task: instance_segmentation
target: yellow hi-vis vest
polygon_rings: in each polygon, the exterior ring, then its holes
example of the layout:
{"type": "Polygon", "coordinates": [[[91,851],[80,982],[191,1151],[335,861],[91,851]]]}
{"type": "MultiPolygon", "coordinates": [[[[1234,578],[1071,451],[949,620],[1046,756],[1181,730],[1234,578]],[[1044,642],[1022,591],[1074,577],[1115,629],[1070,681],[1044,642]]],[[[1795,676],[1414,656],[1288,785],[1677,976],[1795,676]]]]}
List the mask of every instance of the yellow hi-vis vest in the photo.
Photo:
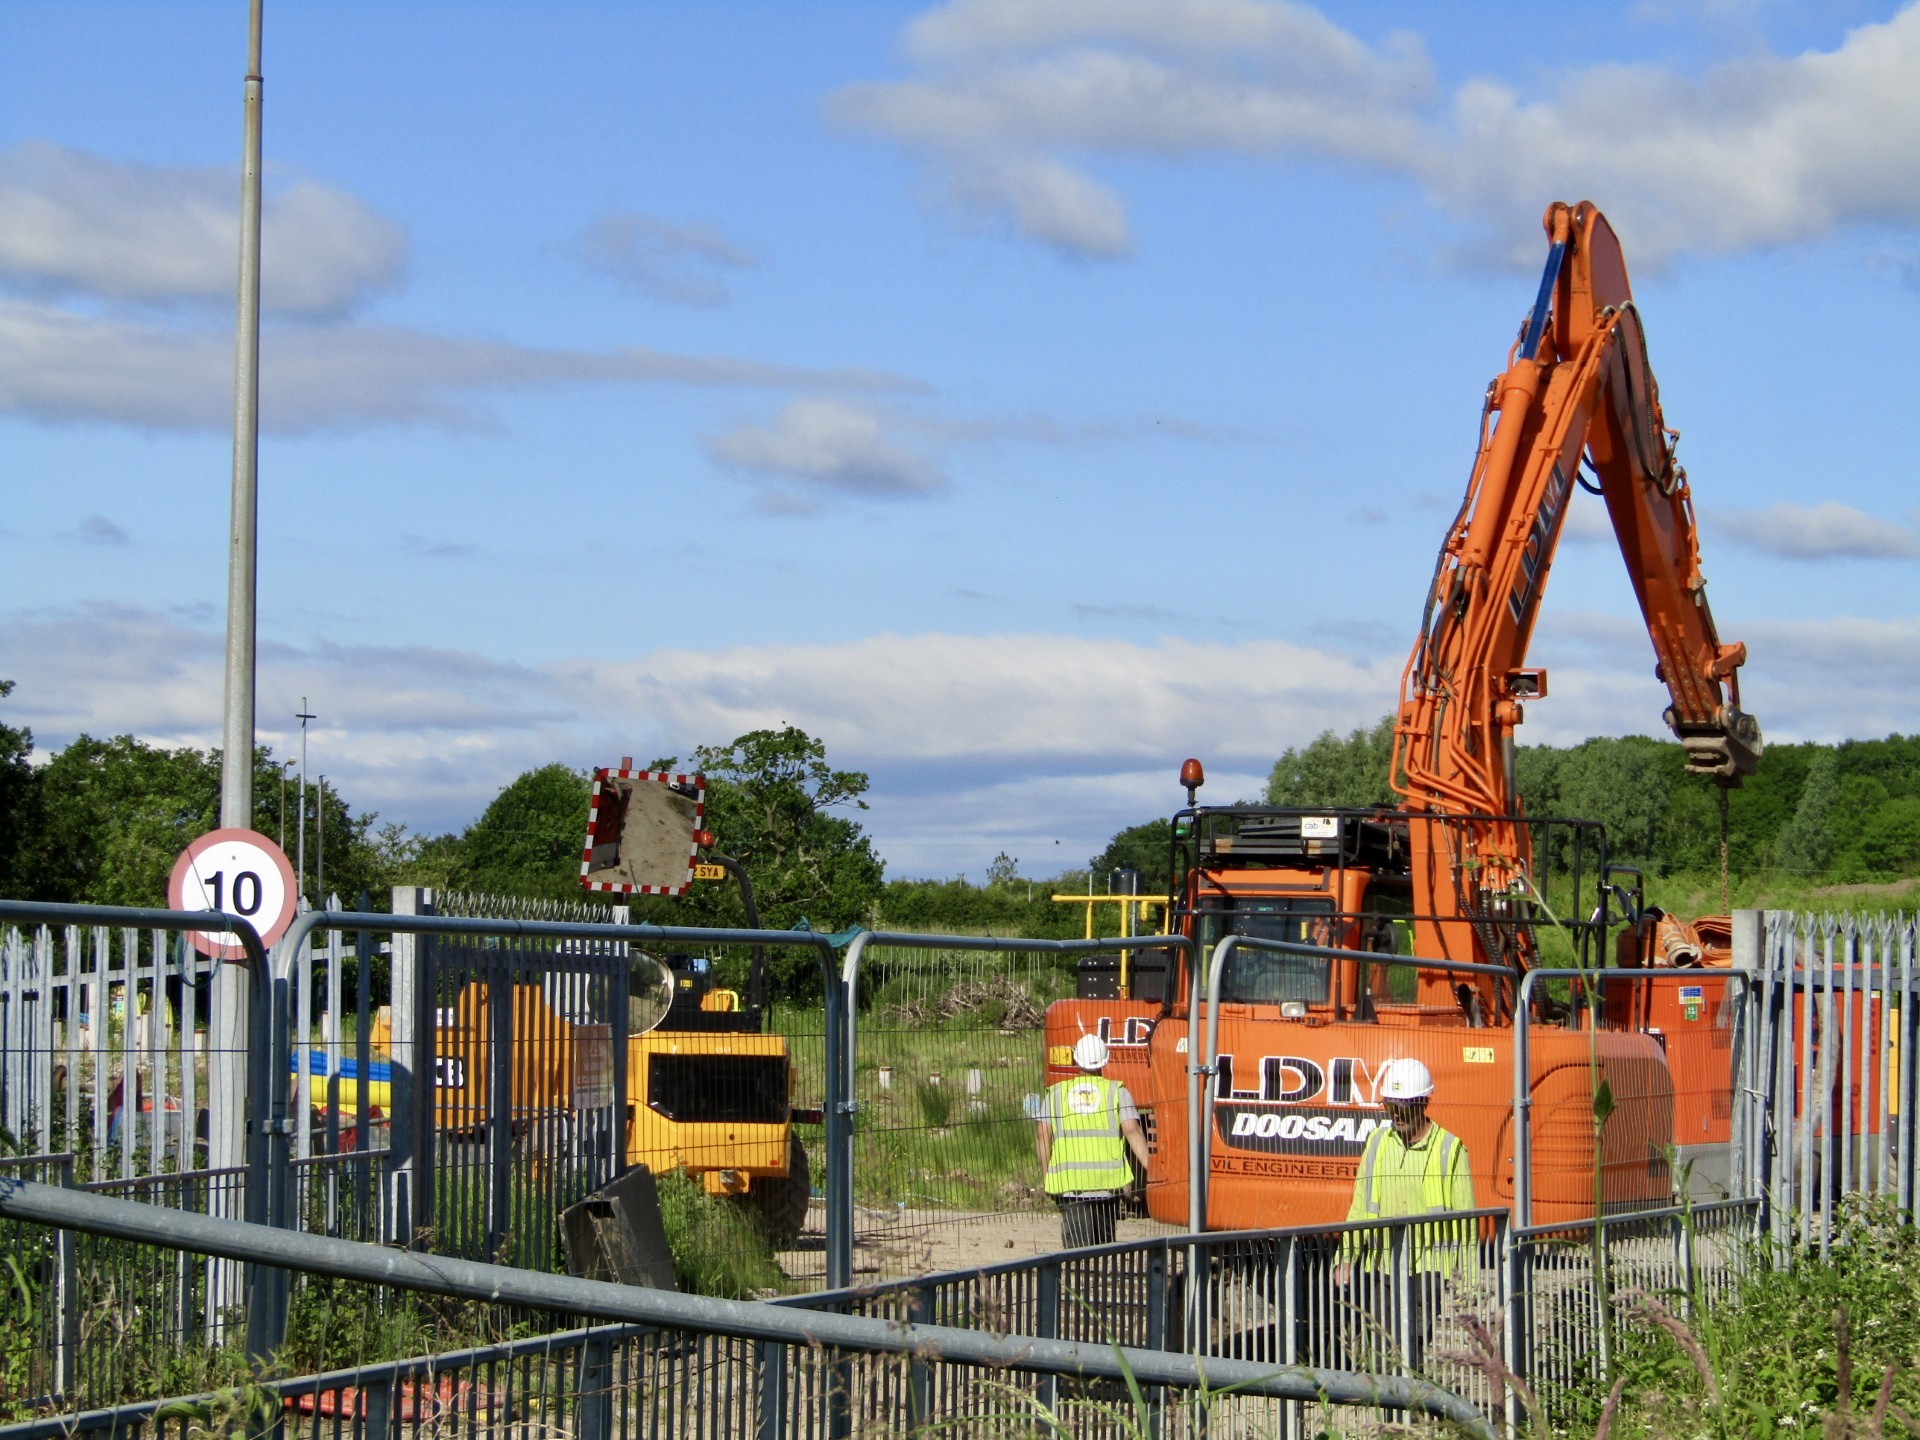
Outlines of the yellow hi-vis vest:
{"type": "MultiPolygon", "coordinates": [[[[1370,1135],[1362,1153],[1348,1222],[1438,1214],[1475,1208],[1465,1145],[1456,1136],[1434,1124],[1416,1147],[1404,1147],[1390,1125],[1382,1125],[1370,1135]]],[[[1464,1267],[1470,1275],[1476,1268],[1471,1221],[1430,1221],[1412,1227],[1411,1259],[1415,1272],[1457,1275],[1464,1267]]],[[[1384,1231],[1346,1235],[1341,1250],[1343,1260],[1359,1259],[1367,1269],[1384,1269],[1388,1264],[1390,1236],[1384,1231]]]]}
{"type": "Polygon", "coordinates": [[[1083,1075],[1051,1085],[1047,1095],[1046,1117],[1052,1133],[1052,1144],[1044,1184],[1048,1194],[1123,1190],[1133,1183],[1118,1105],[1119,1084],[1097,1075],[1083,1075]]]}

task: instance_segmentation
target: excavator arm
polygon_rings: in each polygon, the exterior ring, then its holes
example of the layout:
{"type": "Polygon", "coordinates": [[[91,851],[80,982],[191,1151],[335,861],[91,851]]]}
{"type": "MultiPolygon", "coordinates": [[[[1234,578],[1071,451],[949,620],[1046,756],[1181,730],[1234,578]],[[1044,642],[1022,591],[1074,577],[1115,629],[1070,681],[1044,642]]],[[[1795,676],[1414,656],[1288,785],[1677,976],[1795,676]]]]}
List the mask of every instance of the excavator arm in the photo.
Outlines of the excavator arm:
{"type": "Polygon", "coordinates": [[[1663,417],[1619,243],[1601,212],[1586,202],[1548,208],[1549,258],[1536,301],[1504,373],[1489,387],[1480,443],[1465,499],[1439,555],[1421,632],[1405,669],[1395,740],[1394,784],[1412,815],[1493,818],[1413,826],[1417,912],[1468,923],[1428,928],[1429,953],[1461,955],[1463,934],[1475,936],[1474,957],[1525,966],[1530,946],[1524,927],[1493,926],[1489,918],[1517,914],[1531,892],[1531,859],[1513,772],[1514,736],[1526,700],[1546,694],[1546,675],[1524,665],[1538,609],[1583,459],[1589,464],[1610,516],[1671,700],[1664,718],[1686,749],[1688,769],[1731,787],[1752,771],[1763,746],[1758,726],[1739,706],[1737,670],[1746,658],[1744,645],[1720,643],[1705,594],[1690,494],[1663,417]]]}

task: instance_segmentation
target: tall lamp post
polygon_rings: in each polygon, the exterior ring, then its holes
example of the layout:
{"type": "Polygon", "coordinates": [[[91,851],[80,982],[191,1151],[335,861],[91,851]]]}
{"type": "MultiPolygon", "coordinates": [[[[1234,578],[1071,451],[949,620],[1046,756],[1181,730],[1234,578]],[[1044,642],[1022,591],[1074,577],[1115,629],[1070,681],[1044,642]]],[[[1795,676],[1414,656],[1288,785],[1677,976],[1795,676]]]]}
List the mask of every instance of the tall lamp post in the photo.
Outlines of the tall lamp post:
{"type": "MultiPolygon", "coordinates": [[[[262,117],[262,0],[251,0],[248,64],[244,85],[244,128],[236,340],[235,396],[220,813],[222,828],[253,828],[257,518],[258,398],[262,117]]],[[[251,1002],[251,973],[246,966],[217,963],[214,967],[211,1010],[209,1164],[217,1170],[243,1163],[245,1150],[247,1019],[251,1002]]],[[[208,1313],[222,1318],[239,1303],[241,1266],[225,1261],[209,1261],[208,1313]]],[[[222,1187],[215,1211],[238,1218],[238,1199],[222,1187]]],[[[211,1340],[220,1341],[224,1319],[210,1321],[211,1340]]],[[[267,1044],[267,1036],[254,1036],[252,1044],[267,1044]]]]}
{"type": "Polygon", "coordinates": [[[257,568],[258,391],[262,118],[261,40],[263,0],[251,0],[248,72],[246,76],[236,346],[235,394],[223,739],[221,822],[224,827],[252,828],[257,568]]]}

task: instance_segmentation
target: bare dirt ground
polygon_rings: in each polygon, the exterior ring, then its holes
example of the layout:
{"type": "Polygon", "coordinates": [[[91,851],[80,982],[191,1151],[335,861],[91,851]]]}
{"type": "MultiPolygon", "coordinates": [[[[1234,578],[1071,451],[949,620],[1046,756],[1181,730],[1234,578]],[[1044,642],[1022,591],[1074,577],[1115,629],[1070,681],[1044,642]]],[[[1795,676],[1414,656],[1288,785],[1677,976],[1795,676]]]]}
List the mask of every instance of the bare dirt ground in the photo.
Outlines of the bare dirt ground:
{"type": "MultiPolygon", "coordinates": [[[[1045,1254],[1060,1248],[1060,1220],[1054,1210],[993,1213],[927,1210],[862,1210],[855,1211],[855,1281],[863,1282],[981,1267],[1045,1254]]],[[[824,1209],[816,1202],[809,1214],[807,1228],[795,1248],[777,1256],[782,1269],[792,1280],[824,1281],[824,1209]]],[[[1150,1219],[1121,1219],[1116,1238],[1122,1241],[1148,1238],[1169,1232],[1169,1227],[1150,1219]]]]}

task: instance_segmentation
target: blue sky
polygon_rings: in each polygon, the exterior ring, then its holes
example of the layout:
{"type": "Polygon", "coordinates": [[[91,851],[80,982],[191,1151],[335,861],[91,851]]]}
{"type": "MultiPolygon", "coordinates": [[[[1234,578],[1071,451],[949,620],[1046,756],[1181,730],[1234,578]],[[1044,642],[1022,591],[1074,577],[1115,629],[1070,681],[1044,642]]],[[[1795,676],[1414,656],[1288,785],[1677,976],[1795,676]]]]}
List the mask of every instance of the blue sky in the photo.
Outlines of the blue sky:
{"type": "MultiPolygon", "coordinates": [[[[1003,849],[1036,876],[1085,860],[1117,827],[1170,809],[1182,756],[1206,758],[1215,800],[1249,795],[1281,749],[1389,710],[1442,532],[1464,487],[1482,395],[1533,295],[1547,201],[1593,198],[1622,234],[1669,422],[1681,429],[1721,633],[1750,644],[1744,699],[1775,740],[1911,732],[1920,668],[1910,430],[1920,375],[1908,352],[1920,290],[1920,12],[1873,4],[1661,3],[1568,7],[1265,4],[1250,0],[969,0],[940,7],[268,3],[265,56],[268,199],[261,467],[260,736],[285,752],[300,696],[318,712],[313,760],[359,804],[428,831],[463,824],[520,768],[684,752],[760,724],[799,723],[876,781],[867,820],[895,874],[978,874],[1003,849]]],[[[82,730],[204,744],[217,736],[230,449],[232,309],[245,4],[9,4],[0,16],[0,666],[20,683],[4,713],[54,748],[82,730]]],[[[1523,739],[1657,731],[1662,693],[1598,505],[1574,512],[1532,654],[1554,677],[1523,739]]]]}

